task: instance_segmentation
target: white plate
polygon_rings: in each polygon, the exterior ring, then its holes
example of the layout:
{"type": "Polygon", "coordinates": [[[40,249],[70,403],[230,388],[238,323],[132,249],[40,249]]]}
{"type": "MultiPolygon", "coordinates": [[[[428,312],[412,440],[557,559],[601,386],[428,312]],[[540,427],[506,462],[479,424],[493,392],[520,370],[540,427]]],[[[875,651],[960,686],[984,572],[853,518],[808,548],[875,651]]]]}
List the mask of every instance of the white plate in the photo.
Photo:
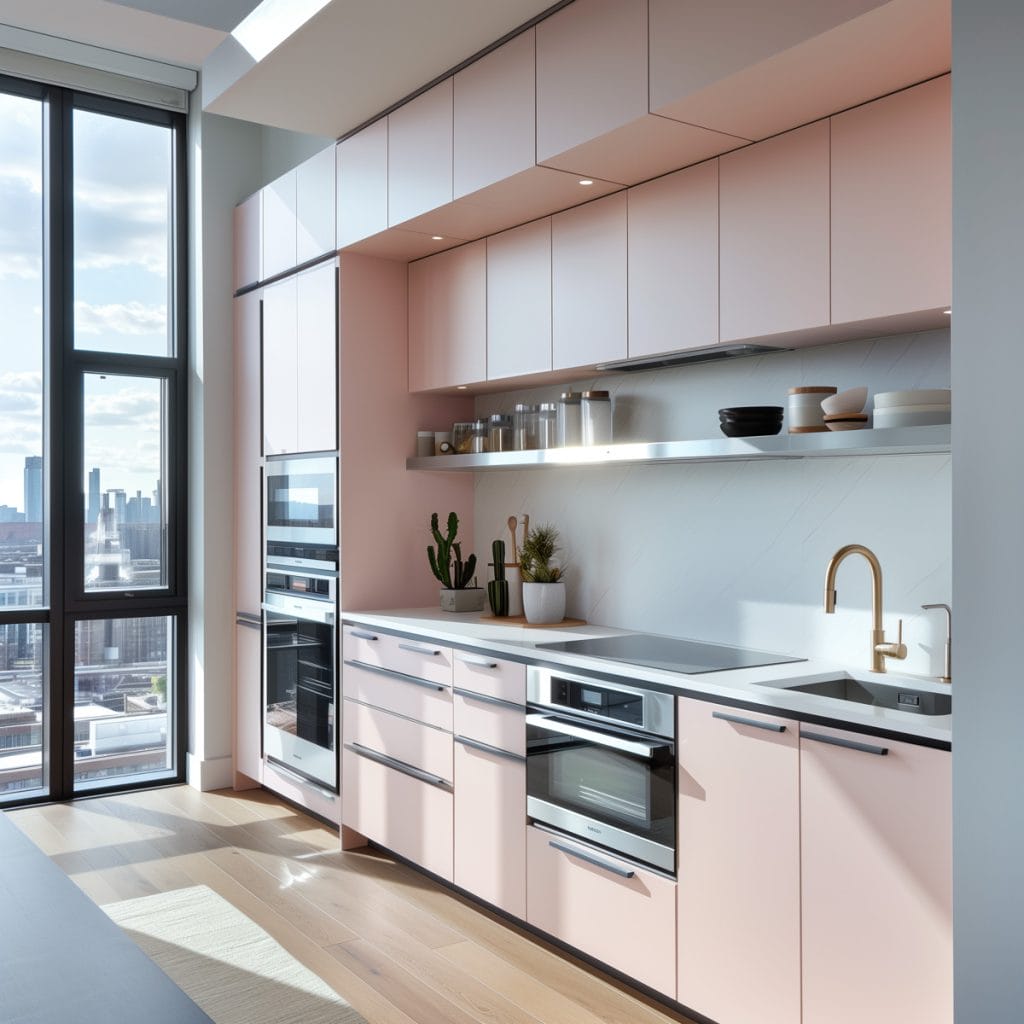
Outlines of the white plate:
{"type": "Polygon", "coordinates": [[[880,410],[877,406],[875,411],[882,411],[889,414],[898,412],[903,413],[912,412],[916,413],[951,412],[951,404],[932,404],[910,405],[883,407],[880,410]]]}
{"type": "Polygon", "coordinates": [[[914,405],[949,404],[951,400],[951,389],[919,389],[915,390],[892,391],[875,394],[874,403],[876,409],[914,405]]]}
{"type": "Polygon", "coordinates": [[[896,427],[907,427],[946,424],[951,422],[950,411],[920,412],[903,412],[893,409],[879,409],[875,411],[873,424],[876,429],[882,429],[896,427]]]}

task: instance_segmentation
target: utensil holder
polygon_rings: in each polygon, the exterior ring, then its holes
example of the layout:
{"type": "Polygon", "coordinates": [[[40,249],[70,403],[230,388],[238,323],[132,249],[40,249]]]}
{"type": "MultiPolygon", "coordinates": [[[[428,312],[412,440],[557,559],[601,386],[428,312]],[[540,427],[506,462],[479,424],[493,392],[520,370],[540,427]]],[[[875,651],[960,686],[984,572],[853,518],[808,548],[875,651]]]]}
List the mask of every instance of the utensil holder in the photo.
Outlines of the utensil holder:
{"type": "Polygon", "coordinates": [[[522,594],[522,582],[520,570],[517,563],[505,563],[506,581],[508,585],[509,597],[508,596],[509,615],[514,617],[523,615],[522,594]]]}

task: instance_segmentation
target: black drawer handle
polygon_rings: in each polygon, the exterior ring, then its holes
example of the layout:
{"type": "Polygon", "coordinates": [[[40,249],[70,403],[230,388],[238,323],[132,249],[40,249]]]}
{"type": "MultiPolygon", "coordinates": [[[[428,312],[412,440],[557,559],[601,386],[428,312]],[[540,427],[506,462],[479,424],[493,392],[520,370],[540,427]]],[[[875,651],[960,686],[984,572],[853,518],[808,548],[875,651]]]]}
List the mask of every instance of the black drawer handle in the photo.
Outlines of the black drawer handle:
{"type": "Polygon", "coordinates": [[[353,753],[415,779],[446,790],[451,788],[448,782],[441,778],[430,774],[396,759],[368,748],[358,743],[354,742],[344,746],[353,753]]]}
{"type": "Polygon", "coordinates": [[[722,712],[714,711],[712,717],[720,720],[773,732],[782,733],[786,731],[786,726],[781,724],[765,722],[745,717],[722,712]]]}
{"type": "Polygon", "coordinates": [[[524,756],[478,741],[473,740],[456,734],[454,741],[462,745],[479,751],[485,753],[504,758],[519,763],[525,764],[526,760],[524,756]]]}
{"type": "Polygon", "coordinates": [[[431,656],[438,656],[443,652],[439,649],[430,648],[424,645],[404,643],[398,643],[399,649],[407,652],[431,656]]]}
{"type": "Polygon", "coordinates": [[[350,635],[357,638],[372,641],[379,641],[379,636],[367,631],[354,628],[350,629],[350,635]]]}
{"type": "Polygon", "coordinates": [[[800,739],[807,739],[879,756],[886,756],[889,751],[887,747],[869,744],[837,737],[800,730],[800,739]]]}
{"type": "Polygon", "coordinates": [[[550,839],[549,846],[579,860],[586,862],[625,879],[629,879],[635,876],[635,871],[624,868],[569,846],[550,839]]]}
{"type": "Polygon", "coordinates": [[[444,685],[423,680],[398,671],[368,664],[357,660],[346,660],[344,664],[366,671],[380,674],[404,683],[435,691],[443,691],[447,689],[444,685]]]}
{"type": "Polygon", "coordinates": [[[484,703],[519,711],[524,713],[524,707],[520,704],[500,698],[481,694],[458,687],[454,687],[454,693],[468,700],[484,703]]]}

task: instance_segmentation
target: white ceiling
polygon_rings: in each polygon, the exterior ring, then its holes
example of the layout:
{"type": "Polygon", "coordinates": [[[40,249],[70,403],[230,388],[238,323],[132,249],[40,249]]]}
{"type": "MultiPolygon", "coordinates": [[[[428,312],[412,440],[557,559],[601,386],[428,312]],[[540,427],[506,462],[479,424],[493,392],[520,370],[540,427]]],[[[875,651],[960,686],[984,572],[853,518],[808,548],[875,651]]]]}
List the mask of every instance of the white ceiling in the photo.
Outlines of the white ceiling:
{"type": "Polygon", "coordinates": [[[228,34],[261,0],[0,0],[0,24],[204,71],[204,108],[217,114],[327,137],[339,137],[552,6],[551,0],[334,0],[257,64],[228,34]]]}

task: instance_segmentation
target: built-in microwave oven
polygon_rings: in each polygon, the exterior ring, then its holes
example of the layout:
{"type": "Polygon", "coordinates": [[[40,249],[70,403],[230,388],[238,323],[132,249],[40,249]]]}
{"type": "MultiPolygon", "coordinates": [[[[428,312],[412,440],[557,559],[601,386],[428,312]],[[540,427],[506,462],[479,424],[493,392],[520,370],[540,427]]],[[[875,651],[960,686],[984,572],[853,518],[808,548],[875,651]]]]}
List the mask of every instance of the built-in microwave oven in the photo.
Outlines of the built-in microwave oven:
{"type": "Polygon", "coordinates": [[[337,456],[319,454],[311,456],[294,456],[267,458],[265,471],[266,491],[265,513],[266,523],[266,540],[302,544],[336,546],[338,534],[337,456]]]}

